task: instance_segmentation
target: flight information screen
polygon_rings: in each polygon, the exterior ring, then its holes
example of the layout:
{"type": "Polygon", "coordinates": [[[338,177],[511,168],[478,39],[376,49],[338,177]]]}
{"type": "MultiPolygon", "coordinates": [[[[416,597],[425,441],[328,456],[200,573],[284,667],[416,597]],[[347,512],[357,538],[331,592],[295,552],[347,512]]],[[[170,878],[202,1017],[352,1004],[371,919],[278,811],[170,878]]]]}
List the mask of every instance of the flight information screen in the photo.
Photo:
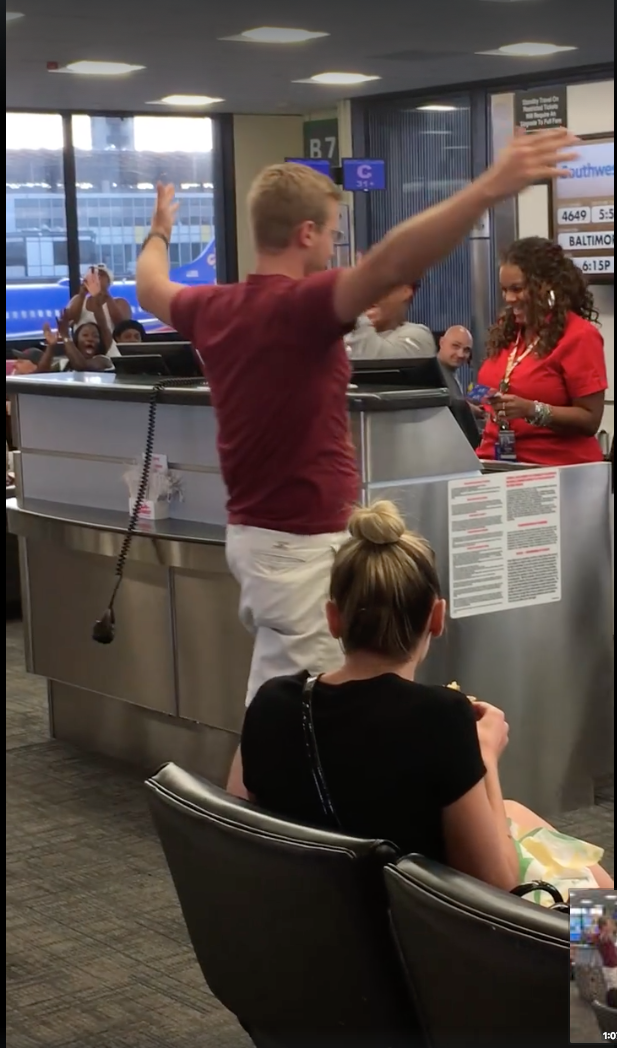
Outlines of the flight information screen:
{"type": "Polygon", "coordinates": [[[331,166],[329,160],[304,158],[285,158],[285,163],[290,163],[299,164],[310,168],[320,173],[330,177],[331,175],[331,166]]]}
{"type": "Polygon", "coordinates": [[[384,190],[386,186],[386,168],[385,161],[380,159],[353,159],[342,159],[342,181],[344,190],[350,192],[366,192],[374,190],[384,190]]]}
{"type": "Polygon", "coordinates": [[[571,172],[571,178],[555,180],[552,193],[553,209],[553,236],[589,278],[614,279],[614,138],[612,134],[583,141],[577,147],[579,154],[578,159],[565,165],[571,172]]]}

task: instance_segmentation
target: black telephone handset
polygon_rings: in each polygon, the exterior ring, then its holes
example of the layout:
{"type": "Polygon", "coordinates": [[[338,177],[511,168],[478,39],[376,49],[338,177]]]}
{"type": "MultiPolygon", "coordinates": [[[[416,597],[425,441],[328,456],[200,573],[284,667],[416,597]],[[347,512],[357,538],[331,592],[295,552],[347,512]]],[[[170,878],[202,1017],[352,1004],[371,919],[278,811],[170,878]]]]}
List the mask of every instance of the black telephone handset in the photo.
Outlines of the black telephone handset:
{"type": "Polygon", "coordinates": [[[133,537],[136,532],[141,509],[145,500],[151,471],[156,423],[156,412],[160,394],[163,390],[172,388],[193,387],[203,384],[203,378],[181,378],[161,379],[154,384],[150,395],[144,457],[138,490],[117,562],[115,572],[116,579],[109,603],[103,615],[94,624],[92,631],[92,638],[95,642],[106,645],[113,642],[115,635],[115,614],[114,609],[115,601],[123,579],[124,569],[133,537]]]}

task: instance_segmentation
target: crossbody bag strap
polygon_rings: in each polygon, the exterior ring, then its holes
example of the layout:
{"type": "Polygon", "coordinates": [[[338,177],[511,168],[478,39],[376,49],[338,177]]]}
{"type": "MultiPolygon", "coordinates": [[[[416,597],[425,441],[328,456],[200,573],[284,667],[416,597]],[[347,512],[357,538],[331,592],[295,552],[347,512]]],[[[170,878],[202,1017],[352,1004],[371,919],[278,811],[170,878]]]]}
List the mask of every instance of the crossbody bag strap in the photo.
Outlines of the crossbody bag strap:
{"type": "Polygon", "coordinates": [[[336,829],[340,829],[341,825],[332,802],[325,778],[319,754],[315,732],[313,719],[312,698],[315,685],[320,677],[317,676],[309,676],[304,685],[302,695],[302,724],[305,744],[311,772],[324,814],[336,829]]]}

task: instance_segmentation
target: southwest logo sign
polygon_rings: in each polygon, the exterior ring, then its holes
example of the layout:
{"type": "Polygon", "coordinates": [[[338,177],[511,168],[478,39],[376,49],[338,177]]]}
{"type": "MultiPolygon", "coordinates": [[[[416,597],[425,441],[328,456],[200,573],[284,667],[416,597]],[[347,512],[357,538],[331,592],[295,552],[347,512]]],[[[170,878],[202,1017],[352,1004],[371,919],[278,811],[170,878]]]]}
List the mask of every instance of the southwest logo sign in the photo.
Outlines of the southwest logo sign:
{"type": "Polygon", "coordinates": [[[556,196],[560,201],[569,200],[595,200],[612,201],[614,193],[614,142],[592,142],[579,144],[580,157],[574,162],[562,165],[572,174],[570,178],[557,180],[555,187],[556,196]]]}
{"type": "Polygon", "coordinates": [[[577,167],[572,165],[563,165],[566,169],[570,170],[572,177],[580,179],[614,177],[614,164],[600,166],[596,166],[591,164],[577,167]]]}

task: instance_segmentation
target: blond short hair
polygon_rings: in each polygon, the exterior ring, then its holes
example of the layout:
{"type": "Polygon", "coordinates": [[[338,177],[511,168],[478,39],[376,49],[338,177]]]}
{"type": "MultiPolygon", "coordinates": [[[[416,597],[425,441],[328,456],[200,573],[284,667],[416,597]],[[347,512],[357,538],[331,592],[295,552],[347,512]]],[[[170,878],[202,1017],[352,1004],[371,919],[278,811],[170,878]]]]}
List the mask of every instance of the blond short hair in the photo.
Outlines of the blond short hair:
{"type": "Polygon", "coordinates": [[[385,499],[367,507],[358,507],[352,515],[349,526],[351,537],[336,554],[331,577],[330,595],[339,612],[342,645],[346,653],[363,651],[394,659],[408,659],[418,646],[426,630],[435,601],[440,599],[440,586],[433,552],[426,539],[408,530],[396,506],[385,499]]]}
{"type": "Polygon", "coordinates": [[[311,221],[321,230],[328,220],[328,204],[341,199],[340,191],[329,177],[301,164],[283,163],[268,167],[261,172],[254,181],[248,194],[248,206],[255,244],[258,250],[283,250],[289,246],[294,232],[303,222],[311,221]]]}

